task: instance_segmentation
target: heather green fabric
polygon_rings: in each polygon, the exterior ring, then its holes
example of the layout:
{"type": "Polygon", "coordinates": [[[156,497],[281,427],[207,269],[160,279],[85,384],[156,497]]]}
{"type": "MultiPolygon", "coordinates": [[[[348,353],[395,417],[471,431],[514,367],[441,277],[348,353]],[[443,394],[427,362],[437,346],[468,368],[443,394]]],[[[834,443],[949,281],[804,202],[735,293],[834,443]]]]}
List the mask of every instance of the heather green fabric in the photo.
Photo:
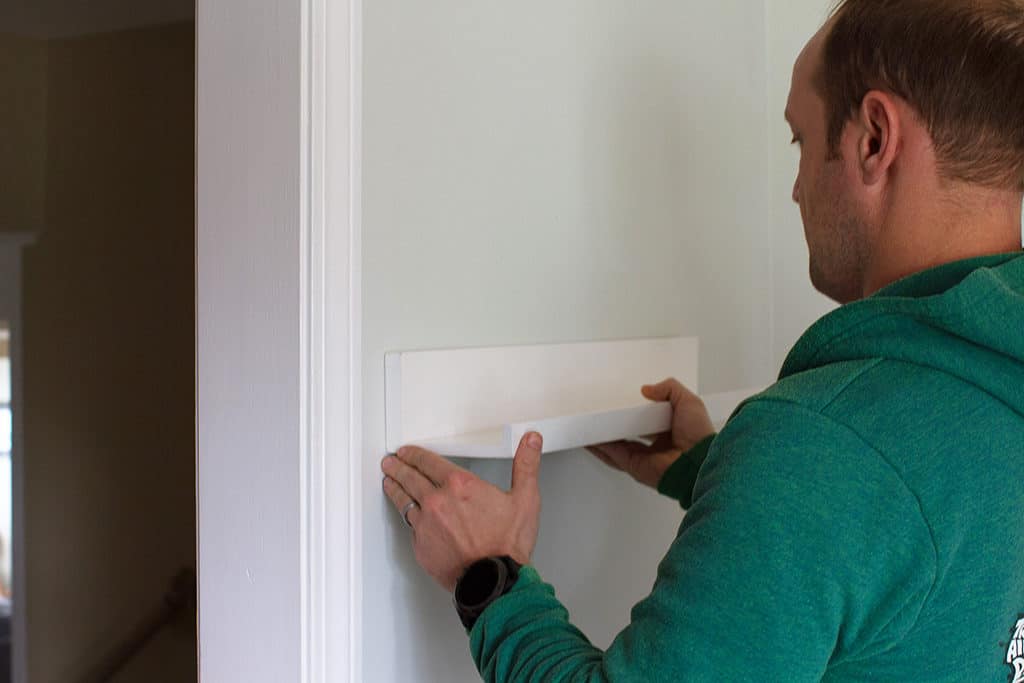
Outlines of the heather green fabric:
{"type": "Polygon", "coordinates": [[[630,622],[605,652],[592,646],[533,568],[525,568],[513,590],[489,607],[469,633],[473,658],[486,681],[1007,681],[1011,672],[1013,629],[1024,609],[1024,292],[1024,256],[1017,253],[949,264],[905,279],[864,300],[836,310],[815,324],[791,351],[777,384],[742,405],[705,452],[695,449],[668,472],[660,489],[691,505],[659,569],[652,593],[633,608],[630,622]]]}
{"type": "Polygon", "coordinates": [[[664,474],[658,484],[657,489],[662,494],[678,500],[683,509],[687,509],[691,506],[693,489],[700,468],[704,461],[716,435],[711,435],[695,445],[692,449],[682,454],[664,474]]]}

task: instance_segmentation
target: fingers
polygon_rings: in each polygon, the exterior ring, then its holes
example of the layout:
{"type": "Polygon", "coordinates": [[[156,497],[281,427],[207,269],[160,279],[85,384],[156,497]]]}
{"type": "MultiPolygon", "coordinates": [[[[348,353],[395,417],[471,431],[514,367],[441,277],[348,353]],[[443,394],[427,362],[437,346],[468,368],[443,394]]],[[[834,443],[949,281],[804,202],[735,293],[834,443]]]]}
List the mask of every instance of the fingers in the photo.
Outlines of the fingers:
{"type": "Polygon", "coordinates": [[[538,488],[538,475],[540,467],[541,453],[543,438],[538,432],[529,432],[523,436],[513,460],[512,477],[512,493],[518,495],[536,492],[538,488]]]}
{"type": "Polygon", "coordinates": [[[613,444],[620,447],[631,454],[638,454],[645,455],[657,453],[673,448],[671,431],[653,435],[653,440],[649,443],[642,443],[638,441],[626,440],[616,442],[613,444]]]}
{"type": "MultiPolygon", "coordinates": [[[[385,476],[383,483],[384,491],[395,507],[400,514],[410,502],[415,502],[403,488],[393,479],[389,476],[385,476]]],[[[408,521],[411,526],[415,527],[417,517],[421,514],[421,510],[418,505],[410,509],[407,515],[408,521]]]]}
{"type": "Polygon", "coordinates": [[[387,456],[382,462],[382,471],[396,481],[412,498],[421,503],[428,495],[436,489],[435,484],[417,469],[411,466],[396,456],[387,456]]]}
{"type": "Polygon", "coordinates": [[[622,469],[605,453],[604,453],[600,446],[589,446],[585,449],[606,465],[615,469],[622,469]]]}
{"type": "Polygon", "coordinates": [[[438,486],[443,486],[452,474],[461,469],[446,459],[428,450],[415,446],[405,446],[399,449],[397,456],[404,463],[417,470],[438,486]]]}
{"type": "Polygon", "coordinates": [[[628,467],[631,457],[640,449],[645,447],[630,442],[620,441],[601,444],[596,446],[604,457],[609,461],[612,466],[621,469],[625,469],[628,467]]]}
{"type": "Polygon", "coordinates": [[[641,390],[644,396],[650,400],[659,401],[669,401],[675,407],[679,401],[686,397],[693,396],[693,394],[677,380],[673,378],[669,378],[657,384],[643,386],[641,390]]]}

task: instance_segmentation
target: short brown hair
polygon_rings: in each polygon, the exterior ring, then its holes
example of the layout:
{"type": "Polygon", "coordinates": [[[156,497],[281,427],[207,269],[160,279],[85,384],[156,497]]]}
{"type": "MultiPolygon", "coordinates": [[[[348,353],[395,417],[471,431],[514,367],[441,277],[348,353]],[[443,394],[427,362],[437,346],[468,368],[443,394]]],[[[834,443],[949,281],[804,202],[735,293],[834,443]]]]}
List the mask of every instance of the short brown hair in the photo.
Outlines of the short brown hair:
{"type": "Polygon", "coordinates": [[[880,89],[899,96],[915,109],[933,139],[941,177],[1002,189],[1024,190],[1024,0],[840,0],[833,12],[817,84],[825,101],[828,123],[828,146],[832,156],[837,156],[842,132],[869,90],[880,89]]]}

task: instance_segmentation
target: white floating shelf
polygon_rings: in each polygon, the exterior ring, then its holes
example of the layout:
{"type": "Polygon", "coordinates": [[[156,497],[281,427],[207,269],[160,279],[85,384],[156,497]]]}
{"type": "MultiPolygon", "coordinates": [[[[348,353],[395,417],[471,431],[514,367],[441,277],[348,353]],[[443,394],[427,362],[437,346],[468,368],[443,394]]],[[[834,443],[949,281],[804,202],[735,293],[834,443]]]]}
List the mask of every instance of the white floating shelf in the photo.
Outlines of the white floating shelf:
{"type": "MultiPolygon", "coordinates": [[[[673,376],[696,392],[697,386],[698,344],[696,338],[665,338],[606,342],[405,352],[389,353],[385,359],[387,451],[394,452],[403,445],[419,445],[445,456],[471,458],[512,458],[522,436],[529,431],[539,431],[544,437],[544,452],[561,451],[614,440],[647,436],[669,430],[672,410],[667,403],[645,402],[639,387],[673,376]]],[[[751,390],[706,398],[716,427],[725,421],[738,402],[755,392],[751,390]]]]}
{"type": "Polygon", "coordinates": [[[451,457],[480,458],[509,458],[514,454],[523,436],[530,431],[537,431],[544,436],[543,452],[561,451],[631,437],[655,434],[669,430],[671,419],[671,407],[663,402],[610,411],[547,418],[505,425],[501,428],[453,437],[424,441],[417,444],[435,452],[451,457]]]}

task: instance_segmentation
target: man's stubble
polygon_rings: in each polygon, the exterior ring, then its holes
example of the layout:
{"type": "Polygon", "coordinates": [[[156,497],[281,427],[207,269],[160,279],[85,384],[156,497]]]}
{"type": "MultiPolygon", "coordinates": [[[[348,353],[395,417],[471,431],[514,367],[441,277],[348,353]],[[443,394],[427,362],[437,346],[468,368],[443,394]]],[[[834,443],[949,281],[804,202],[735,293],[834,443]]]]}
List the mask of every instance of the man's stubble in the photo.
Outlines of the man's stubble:
{"type": "Polygon", "coordinates": [[[808,196],[811,200],[802,209],[806,237],[808,242],[810,279],[816,290],[840,303],[848,303],[863,297],[869,251],[866,237],[867,225],[844,189],[841,174],[841,161],[829,161],[824,166],[808,196]]]}

